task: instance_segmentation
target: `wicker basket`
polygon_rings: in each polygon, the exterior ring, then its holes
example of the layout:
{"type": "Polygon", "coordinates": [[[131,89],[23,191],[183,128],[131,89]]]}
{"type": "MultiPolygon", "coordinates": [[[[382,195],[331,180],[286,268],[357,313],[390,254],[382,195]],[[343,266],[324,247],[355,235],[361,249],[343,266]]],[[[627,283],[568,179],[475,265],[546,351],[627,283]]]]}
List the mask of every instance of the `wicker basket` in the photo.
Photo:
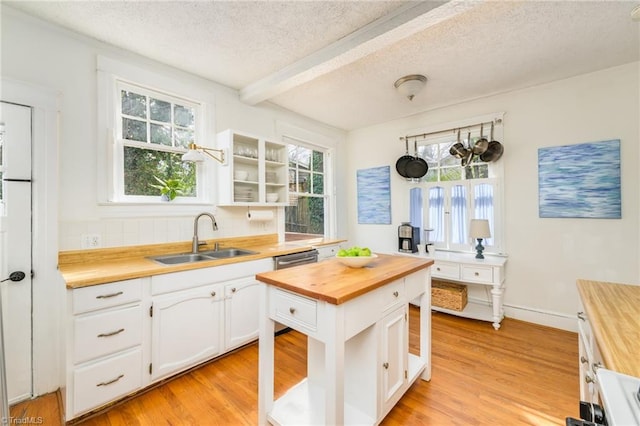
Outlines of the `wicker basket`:
{"type": "Polygon", "coordinates": [[[440,307],[457,311],[462,311],[467,304],[467,287],[464,285],[432,279],[431,302],[433,306],[440,307]]]}

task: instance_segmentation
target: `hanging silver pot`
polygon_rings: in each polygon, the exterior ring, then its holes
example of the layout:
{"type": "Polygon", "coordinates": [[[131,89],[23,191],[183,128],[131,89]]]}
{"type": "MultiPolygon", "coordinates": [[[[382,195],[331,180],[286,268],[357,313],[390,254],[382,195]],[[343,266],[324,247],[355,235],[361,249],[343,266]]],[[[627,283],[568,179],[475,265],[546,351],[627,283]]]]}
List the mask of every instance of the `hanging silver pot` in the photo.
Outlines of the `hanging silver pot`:
{"type": "Polygon", "coordinates": [[[504,150],[503,145],[499,142],[494,140],[493,135],[494,126],[492,121],[491,134],[491,142],[489,142],[487,149],[484,153],[480,155],[480,159],[484,162],[488,162],[497,161],[502,155],[504,150]]]}
{"type": "Polygon", "coordinates": [[[459,159],[461,159],[468,155],[469,150],[464,147],[460,140],[460,131],[458,128],[457,137],[457,143],[451,146],[451,147],[449,151],[451,155],[459,159]]]}
{"type": "Polygon", "coordinates": [[[480,139],[476,141],[472,149],[474,155],[480,155],[482,154],[487,150],[489,143],[489,142],[483,135],[483,124],[481,124],[480,133],[480,139]]]}

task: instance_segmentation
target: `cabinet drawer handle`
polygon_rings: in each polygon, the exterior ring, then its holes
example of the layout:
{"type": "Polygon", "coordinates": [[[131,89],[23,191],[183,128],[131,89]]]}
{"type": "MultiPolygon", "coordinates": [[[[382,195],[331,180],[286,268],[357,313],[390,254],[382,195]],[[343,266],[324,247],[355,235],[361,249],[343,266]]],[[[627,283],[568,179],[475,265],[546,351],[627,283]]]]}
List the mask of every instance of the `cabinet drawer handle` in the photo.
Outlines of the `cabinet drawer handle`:
{"type": "Polygon", "coordinates": [[[97,387],[109,385],[118,381],[124,377],[124,374],[121,374],[116,378],[107,382],[103,382],[99,383],[96,385],[97,387]]]}
{"type": "Polygon", "coordinates": [[[100,295],[96,296],[96,299],[105,299],[118,296],[123,294],[123,290],[118,292],[104,295],[100,295]]]}
{"type": "Polygon", "coordinates": [[[213,291],[210,293],[212,297],[215,297],[216,295],[216,291],[213,291]]]}
{"type": "Polygon", "coordinates": [[[585,318],[584,312],[578,312],[577,314],[577,318],[583,321],[586,321],[586,316],[585,318]]]}
{"type": "Polygon", "coordinates": [[[123,328],[119,329],[119,330],[108,333],[102,333],[97,335],[97,337],[108,337],[116,335],[126,330],[123,328]]]}
{"type": "Polygon", "coordinates": [[[388,362],[384,362],[386,363],[383,363],[383,367],[386,369],[390,368],[389,367],[389,363],[388,362]]]}
{"type": "Polygon", "coordinates": [[[398,291],[394,291],[393,294],[395,297],[398,297],[399,295],[398,291]]]}
{"type": "Polygon", "coordinates": [[[293,314],[291,315],[295,314],[296,310],[294,307],[290,307],[289,310],[290,314],[293,314]]]}
{"type": "Polygon", "coordinates": [[[436,270],[439,271],[441,270],[440,267],[436,267],[436,270]]]}
{"type": "Polygon", "coordinates": [[[480,275],[479,272],[474,272],[474,274],[476,277],[480,275]]]}
{"type": "Polygon", "coordinates": [[[588,363],[588,359],[583,356],[580,357],[580,362],[584,364],[588,363]]]}

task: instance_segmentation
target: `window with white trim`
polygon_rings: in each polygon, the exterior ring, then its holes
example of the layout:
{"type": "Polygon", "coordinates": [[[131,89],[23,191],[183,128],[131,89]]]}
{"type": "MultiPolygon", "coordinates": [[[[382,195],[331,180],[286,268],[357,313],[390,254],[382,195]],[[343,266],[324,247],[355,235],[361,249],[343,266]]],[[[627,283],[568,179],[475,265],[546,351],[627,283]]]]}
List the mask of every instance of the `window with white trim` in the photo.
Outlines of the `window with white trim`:
{"type": "Polygon", "coordinates": [[[194,199],[198,197],[198,177],[195,163],[183,163],[181,157],[186,151],[190,142],[197,142],[200,111],[200,104],[194,101],[169,95],[160,91],[118,80],[115,85],[117,101],[115,105],[116,109],[116,135],[114,158],[115,198],[124,201],[154,201],[159,199],[163,191],[158,187],[165,186],[175,189],[178,197],[182,197],[194,199]]]}
{"type": "MultiPolygon", "coordinates": [[[[427,235],[427,242],[433,243],[435,247],[446,250],[473,251],[477,242],[472,240],[468,235],[470,219],[486,219],[490,222],[491,237],[482,241],[488,253],[500,253],[504,252],[502,217],[502,167],[500,163],[482,161],[480,156],[474,156],[473,160],[463,166],[462,160],[450,154],[450,148],[459,141],[466,147],[472,146],[480,137],[480,127],[466,129],[462,126],[461,137],[457,131],[424,138],[418,142],[418,155],[426,161],[429,167],[428,173],[419,181],[423,191],[423,222],[426,229],[431,229],[427,235]]],[[[494,130],[494,134],[502,135],[502,126],[498,125],[494,130]]],[[[483,136],[490,137],[485,132],[483,136]]]]}
{"type": "Polygon", "coordinates": [[[313,145],[288,137],[284,137],[288,150],[289,194],[289,205],[285,207],[285,240],[290,241],[328,236],[329,230],[329,201],[327,176],[328,152],[325,148],[313,145]]]}

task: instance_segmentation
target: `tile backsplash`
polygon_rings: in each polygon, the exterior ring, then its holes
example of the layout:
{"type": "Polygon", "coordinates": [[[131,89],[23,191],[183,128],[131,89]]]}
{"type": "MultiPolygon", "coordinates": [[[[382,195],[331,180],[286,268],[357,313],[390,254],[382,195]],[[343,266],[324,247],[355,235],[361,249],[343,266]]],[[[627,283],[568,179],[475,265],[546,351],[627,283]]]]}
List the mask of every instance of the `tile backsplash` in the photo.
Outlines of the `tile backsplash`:
{"type": "MultiPolygon", "coordinates": [[[[59,251],[142,245],[186,241],[191,241],[193,234],[193,229],[195,214],[190,216],[176,216],[141,218],[111,218],[96,220],[68,221],[60,223],[59,232],[59,251]]],[[[262,222],[249,222],[246,217],[247,209],[238,207],[228,208],[222,208],[218,207],[215,216],[218,227],[218,231],[213,231],[210,219],[202,217],[199,221],[198,234],[201,239],[211,239],[250,235],[271,234],[278,232],[278,209],[253,209],[251,210],[274,210],[274,220],[262,222]]]]}

